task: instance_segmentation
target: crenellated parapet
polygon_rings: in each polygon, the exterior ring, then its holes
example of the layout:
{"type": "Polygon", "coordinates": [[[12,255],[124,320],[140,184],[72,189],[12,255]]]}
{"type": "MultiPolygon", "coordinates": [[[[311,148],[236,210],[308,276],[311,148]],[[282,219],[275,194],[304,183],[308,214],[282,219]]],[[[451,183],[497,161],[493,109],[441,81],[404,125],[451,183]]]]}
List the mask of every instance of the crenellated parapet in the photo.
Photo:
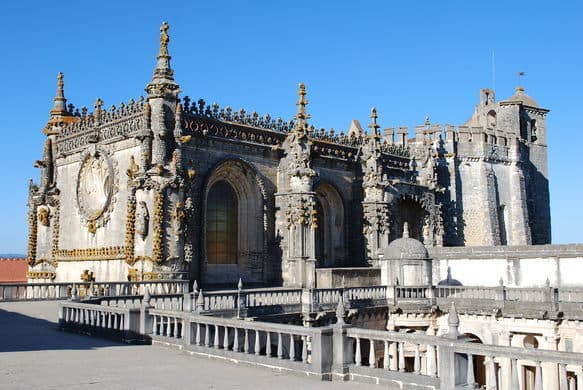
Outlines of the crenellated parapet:
{"type": "Polygon", "coordinates": [[[117,107],[112,105],[109,109],[104,109],[101,99],[97,100],[94,111],[90,113],[85,110],[80,115],[75,117],[75,121],[61,127],[56,134],[57,155],[62,156],[77,152],[89,144],[99,142],[110,142],[120,138],[126,138],[136,134],[145,126],[144,118],[145,102],[143,96],[137,100],[131,100],[127,103],[121,103],[117,107]]]}

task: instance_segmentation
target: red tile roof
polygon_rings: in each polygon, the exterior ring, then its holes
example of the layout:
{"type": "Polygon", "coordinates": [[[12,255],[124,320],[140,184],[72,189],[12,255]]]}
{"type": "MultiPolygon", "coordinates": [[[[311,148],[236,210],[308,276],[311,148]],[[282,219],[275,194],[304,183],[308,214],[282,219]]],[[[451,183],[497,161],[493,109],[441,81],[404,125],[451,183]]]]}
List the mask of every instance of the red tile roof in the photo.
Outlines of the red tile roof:
{"type": "Polygon", "coordinates": [[[0,283],[5,282],[27,282],[26,272],[28,271],[27,259],[23,258],[0,258],[0,283]]]}

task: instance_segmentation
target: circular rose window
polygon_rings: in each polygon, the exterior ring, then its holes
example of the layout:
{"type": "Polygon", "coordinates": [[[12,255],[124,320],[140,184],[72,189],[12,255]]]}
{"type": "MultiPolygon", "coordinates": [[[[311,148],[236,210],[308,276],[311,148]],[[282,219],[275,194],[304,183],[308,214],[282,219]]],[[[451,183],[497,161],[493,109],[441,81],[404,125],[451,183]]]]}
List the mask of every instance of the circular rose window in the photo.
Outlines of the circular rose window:
{"type": "Polygon", "coordinates": [[[112,184],[113,174],[111,165],[104,155],[100,153],[87,156],[83,162],[79,173],[77,187],[77,198],[79,209],[84,218],[89,221],[93,221],[99,218],[104,212],[109,204],[112,192],[112,184]]]}

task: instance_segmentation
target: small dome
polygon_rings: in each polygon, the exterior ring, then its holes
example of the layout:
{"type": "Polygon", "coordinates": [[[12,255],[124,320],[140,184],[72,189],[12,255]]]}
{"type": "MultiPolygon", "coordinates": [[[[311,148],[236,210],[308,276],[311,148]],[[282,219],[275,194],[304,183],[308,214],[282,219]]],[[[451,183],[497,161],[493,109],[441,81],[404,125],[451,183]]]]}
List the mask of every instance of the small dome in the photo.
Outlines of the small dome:
{"type": "Polygon", "coordinates": [[[408,225],[406,222],[403,229],[403,237],[392,241],[387,247],[384,252],[384,259],[393,260],[402,259],[417,260],[429,258],[428,252],[424,245],[419,241],[413,238],[409,238],[408,225]]]}
{"type": "Polygon", "coordinates": [[[448,267],[447,271],[447,275],[446,279],[443,280],[438,283],[439,286],[463,286],[463,285],[459,280],[452,278],[451,269],[451,267],[448,267]]]}
{"type": "Polygon", "coordinates": [[[528,95],[524,93],[525,89],[523,87],[519,86],[514,90],[516,91],[511,97],[507,99],[507,101],[518,102],[522,102],[523,105],[525,105],[533,107],[538,107],[538,103],[532,98],[528,95]]]}

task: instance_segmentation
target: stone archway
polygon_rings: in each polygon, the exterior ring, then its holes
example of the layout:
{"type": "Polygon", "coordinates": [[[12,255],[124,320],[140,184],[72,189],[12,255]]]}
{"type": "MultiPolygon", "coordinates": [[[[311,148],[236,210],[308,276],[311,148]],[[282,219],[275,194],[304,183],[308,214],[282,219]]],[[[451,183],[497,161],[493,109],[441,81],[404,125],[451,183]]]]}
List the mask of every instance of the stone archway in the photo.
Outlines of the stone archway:
{"type": "Polygon", "coordinates": [[[240,277],[245,283],[265,283],[265,260],[267,256],[265,250],[264,205],[265,201],[259,185],[256,171],[248,163],[238,160],[227,160],[222,162],[213,169],[207,178],[203,193],[202,211],[203,217],[201,244],[202,251],[201,278],[204,284],[223,284],[234,285],[240,277]],[[217,245],[221,245],[221,237],[217,238],[216,234],[225,236],[235,234],[237,237],[229,237],[225,246],[228,250],[229,255],[223,258],[210,253],[217,245]],[[236,224],[236,228],[230,226],[222,231],[213,224],[226,223],[227,219],[232,224],[236,224]],[[234,208],[236,214],[222,220],[220,216],[221,211],[225,213],[234,208]],[[217,222],[217,211],[208,207],[219,208],[219,221],[217,222]],[[219,203],[228,200],[231,206],[219,203]],[[232,245],[236,245],[236,250],[232,250],[232,245]]]}
{"type": "MultiPolygon", "coordinates": [[[[485,388],[487,375],[485,361],[485,357],[481,355],[473,355],[472,357],[473,361],[474,377],[475,382],[481,387],[478,388],[485,388]]],[[[479,344],[483,344],[482,339],[476,335],[472,333],[465,333],[464,336],[471,342],[479,344]]]]}
{"type": "Polygon", "coordinates": [[[409,237],[420,241],[424,243],[424,228],[426,224],[426,220],[428,213],[425,211],[420,202],[416,201],[413,197],[403,196],[397,201],[393,215],[393,221],[389,239],[391,241],[403,237],[403,227],[406,221],[409,228],[409,237]]]}
{"type": "Polygon", "coordinates": [[[342,266],[345,260],[346,252],[345,216],[344,203],[337,189],[332,185],[328,183],[321,183],[316,187],[318,218],[318,228],[316,232],[316,257],[318,261],[317,267],[335,267],[342,266]]]}

